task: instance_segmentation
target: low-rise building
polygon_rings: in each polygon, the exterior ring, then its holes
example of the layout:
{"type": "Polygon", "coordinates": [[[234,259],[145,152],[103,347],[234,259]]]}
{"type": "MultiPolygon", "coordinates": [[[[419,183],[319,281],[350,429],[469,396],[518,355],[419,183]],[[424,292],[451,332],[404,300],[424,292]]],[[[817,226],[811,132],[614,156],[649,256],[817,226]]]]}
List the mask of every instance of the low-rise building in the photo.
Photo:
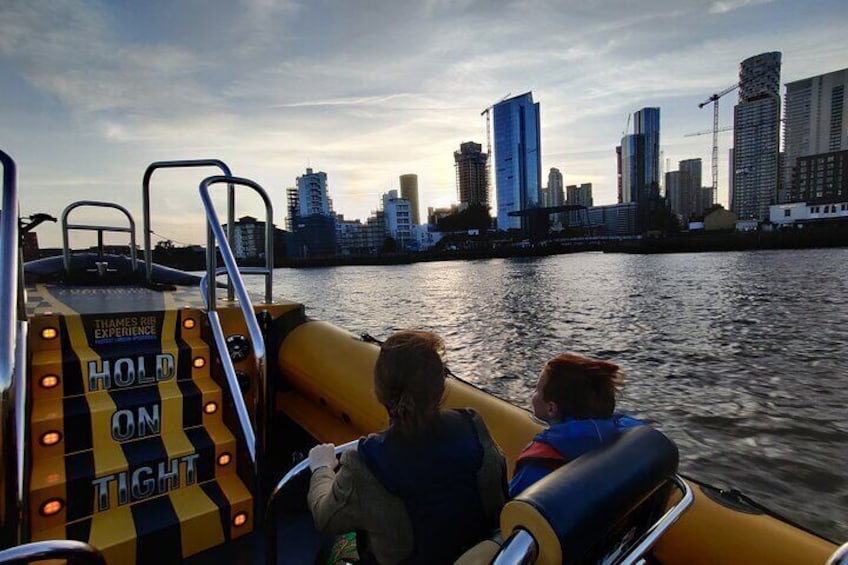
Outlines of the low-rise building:
{"type": "Polygon", "coordinates": [[[773,225],[784,227],[791,225],[831,220],[848,220],[848,199],[841,202],[823,204],[803,202],[796,202],[774,205],[770,206],[770,220],[773,225]]]}
{"type": "Polygon", "coordinates": [[[703,229],[706,231],[727,231],[735,229],[738,219],[738,215],[733,212],[722,207],[720,207],[706,215],[703,221],[703,229]]]}

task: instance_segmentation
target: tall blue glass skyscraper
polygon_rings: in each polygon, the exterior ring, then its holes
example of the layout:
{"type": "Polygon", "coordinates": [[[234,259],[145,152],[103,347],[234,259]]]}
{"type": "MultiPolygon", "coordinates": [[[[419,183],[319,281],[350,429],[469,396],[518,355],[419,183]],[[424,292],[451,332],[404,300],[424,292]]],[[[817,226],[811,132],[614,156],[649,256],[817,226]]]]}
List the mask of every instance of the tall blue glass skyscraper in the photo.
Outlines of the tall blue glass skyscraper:
{"type": "Polygon", "coordinates": [[[622,181],[621,196],[621,202],[647,202],[656,199],[659,195],[660,165],[659,151],[660,139],[660,109],[655,107],[646,107],[633,114],[634,128],[635,133],[623,136],[621,144],[621,177],[622,181]]]}
{"type": "Polygon", "coordinates": [[[509,217],[509,212],[541,207],[541,166],[540,111],[539,104],[533,102],[532,93],[529,92],[503,101],[493,107],[493,119],[497,201],[497,216],[498,230],[519,229],[526,225],[527,217],[509,217]]]}
{"type": "Polygon", "coordinates": [[[655,199],[659,196],[660,170],[660,107],[645,107],[634,114],[634,134],[643,136],[644,140],[643,151],[641,155],[642,165],[642,176],[640,201],[655,199]]]}

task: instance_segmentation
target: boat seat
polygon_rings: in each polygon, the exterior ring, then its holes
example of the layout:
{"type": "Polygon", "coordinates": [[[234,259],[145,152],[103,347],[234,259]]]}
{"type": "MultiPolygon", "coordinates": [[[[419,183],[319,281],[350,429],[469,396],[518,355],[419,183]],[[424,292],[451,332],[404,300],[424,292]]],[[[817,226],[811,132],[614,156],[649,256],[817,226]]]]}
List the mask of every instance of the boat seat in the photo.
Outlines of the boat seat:
{"type": "Polygon", "coordinates": [[[636,551],[645,554],[656,539],[646,541],[647,531],[657,536],[661,533],[654,525],[659,520],[668,521],[670,514],[676,513],[662,529],[667,528],[691,502],[691,490],[675,475],[678,464],[678,450],[674,443],[658,431],[646,425],[626,431],[610,445],[586,454],[563,466],[530,487],[506,504],[501,514],[501,530],[506,541],[495,561],[511,563],[504,555],[517,555],[516,545],[525,545],[522,555],[535,554],[535,562],[544,564],[613,563],[636,551]],[[684,493],[682,499],[664,515],[672,488],[676,484],[684,493]]]}

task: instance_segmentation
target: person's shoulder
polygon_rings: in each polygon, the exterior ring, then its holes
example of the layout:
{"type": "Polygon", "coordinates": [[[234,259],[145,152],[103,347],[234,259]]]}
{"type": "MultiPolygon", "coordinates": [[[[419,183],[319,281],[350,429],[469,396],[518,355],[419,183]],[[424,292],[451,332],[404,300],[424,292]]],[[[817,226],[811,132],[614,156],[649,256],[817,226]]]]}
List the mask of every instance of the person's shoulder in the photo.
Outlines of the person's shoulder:
{"type": "Polygon", "coordinates": [[[612,420],[616,427],[621,430],[639,426],[645,426],[649,423],[624,413],[614,413],[612,420]]]}

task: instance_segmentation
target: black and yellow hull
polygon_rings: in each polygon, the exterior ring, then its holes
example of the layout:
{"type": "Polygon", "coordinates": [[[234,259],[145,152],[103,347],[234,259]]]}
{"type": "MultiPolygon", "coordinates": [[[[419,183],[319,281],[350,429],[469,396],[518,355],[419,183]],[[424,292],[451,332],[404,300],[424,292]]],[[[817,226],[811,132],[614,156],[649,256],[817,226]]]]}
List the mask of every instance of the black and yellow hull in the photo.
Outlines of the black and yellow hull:
{"type": "MultiPolygon", "coordinates": [[[[110,563],[144,563],[154,560],[177,561],[230,544],[253,531],[256,487],[245,459],[243,442],[222,384],[219,355],[206,329],[205,313],[198,289],[152,290],[139,287],[74,287],[41,284],[29,287],[27,312],[30,323],[28,361],[29,390],[26,530],[29,541],[60,538],[85,540],[102,551],[110,563]],[[50,502],[62,501],[57,512],[50,502]]],[[[256,306],[267,313],[266,329],[274,394],[270,421],[254,423],[266,427],[279,477],[300,447],[288,435],[294,429],[303,441],[343,443],[388,426],[386,412],[374,397],[371,374],[379,348],[329,323],[306,319],[302,305],[286,303],[256,306]]],[[[661,564],[823,564],[836,545],[765,512],[717,502],[702,485],[692,482],[696,502],[655,548],[655,557],[661,564]]],[[[445,407],[474,407],[483,417],[508,459],[508,468],[540,426],[523,410],[458,379],[449,379],[445,407]]],[[[248,407],[252,406],[259,383],[250,355],[236,362],[248,407]]],[[[226,336],[247,334],[236,304],[223,304],[219,311],[226,336]]]]}
{"type": "MultiPolygon", "coordinates": [[[[326,322],[307,322],[292,331],[278,351],[278,361],[292,388],[278,399],[278,407],[285,410],[318,440],[340,443],[387,426],[385,411],[374,398],[371,373],[378,351],[376,346],[362,342],[343,330],[326,322]]],[[[661,540],[654,553],[661,564],[674,565],[724,564],[735,565],[765,564],[774,565],[823,564],[836,548],[835,544],[765,512],[750,508],[739,509],[717,502],[706,494],[706,487],[688,479],[695,494],[695,503],[661,540]]],[[[517,455],[540,428],[531,418],[529,413],[462,381],[450,379],[445,407],[472,407],[479,411],[506,455],[510,470],[517,455]]]]}

